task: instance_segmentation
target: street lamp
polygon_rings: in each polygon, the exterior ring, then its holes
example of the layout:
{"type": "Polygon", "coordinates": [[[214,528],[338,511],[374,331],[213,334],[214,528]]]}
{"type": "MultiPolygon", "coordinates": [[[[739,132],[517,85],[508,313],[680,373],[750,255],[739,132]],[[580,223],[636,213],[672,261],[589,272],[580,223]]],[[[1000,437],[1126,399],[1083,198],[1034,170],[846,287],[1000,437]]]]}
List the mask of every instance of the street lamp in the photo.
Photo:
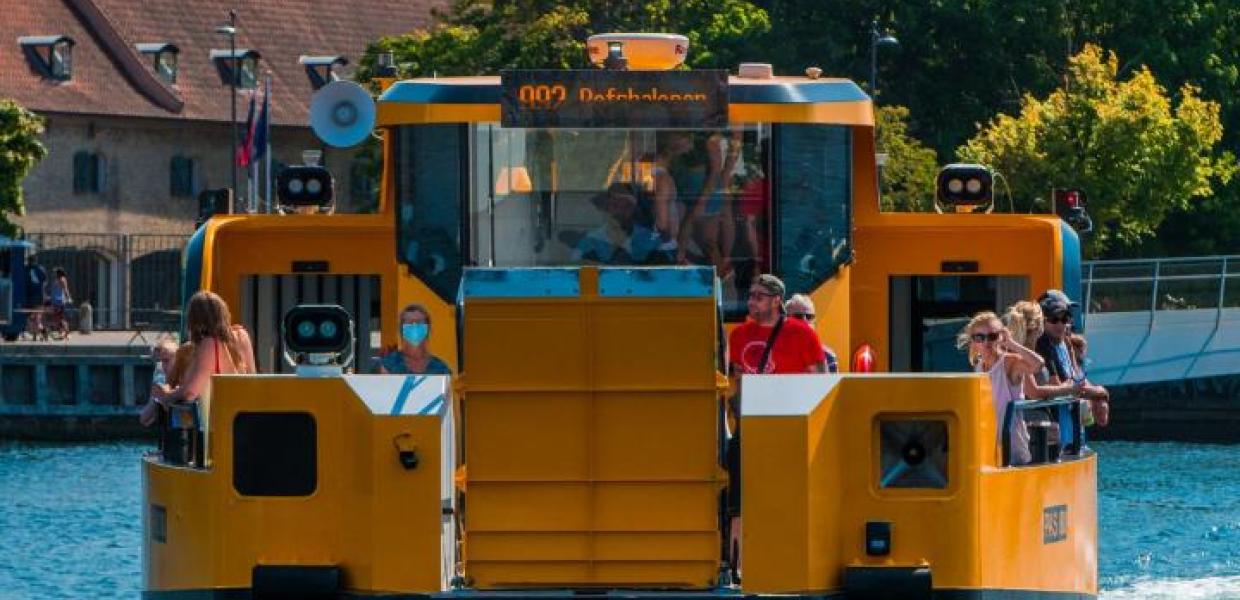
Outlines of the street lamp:
{"type": "Polygon", "coordinates": [[[876,97],[877,91],[876,87],[877,73],[877,53],[879,46],[899,46],[899,41],[895,37],[889,34],[880,34],[877,19],[871,21],[870,40],[870,67],[869,90],[872,97],[876,97]]]}
{"type": "MultiPolygon", "coordinates": [[[[237,178],[235,154],[238,146],[238,133],[236,125],[238,62],[236,56],[236,10],[229,10],[229,24],[216,27],[215,33],[229,36],[230,46],[229,63],[231,98],[231,113],[230,127],[232,131],[232,144],[228,156],[228,163],[230,167],[231,181],[230,196],[235,199],[237,187],[237,178]]],[[[231,205],[228,212],[232,212],[231,205]]]]}

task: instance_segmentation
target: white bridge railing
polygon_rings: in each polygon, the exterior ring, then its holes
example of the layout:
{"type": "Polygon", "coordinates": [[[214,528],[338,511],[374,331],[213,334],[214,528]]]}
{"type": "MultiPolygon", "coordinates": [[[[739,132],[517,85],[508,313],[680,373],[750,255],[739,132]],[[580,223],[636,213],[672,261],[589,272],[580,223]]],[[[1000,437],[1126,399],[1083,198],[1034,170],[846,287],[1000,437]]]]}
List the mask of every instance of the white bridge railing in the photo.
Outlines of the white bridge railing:
{"type": "Polygon", "coordinates": [[[1090,348],[1090,378],[1102,384],[1128,384],[1240,373],[1240,255],[1086,262],[1083,266],[1083,304],[1090,348]]]}

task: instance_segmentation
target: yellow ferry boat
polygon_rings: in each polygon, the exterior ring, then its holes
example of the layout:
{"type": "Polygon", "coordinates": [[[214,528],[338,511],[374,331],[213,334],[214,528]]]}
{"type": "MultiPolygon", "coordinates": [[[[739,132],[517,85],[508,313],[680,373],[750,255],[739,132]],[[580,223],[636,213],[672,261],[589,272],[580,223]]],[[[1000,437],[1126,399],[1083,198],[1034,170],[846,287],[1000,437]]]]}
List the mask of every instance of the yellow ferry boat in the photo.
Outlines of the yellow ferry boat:
{"type": "MultiPolygon", "coordinates": [[[[186,250],[186,291],[215,290],[252,334],[261,375],[216,375],[200,406],[198,442],[144,459],[144,598],[334,597],[541,598],[583,596],[667,599],[716,597],[1061,599],[1097,597],[1096,457],[1083,442],[1070,405],[1051,405],[1063,431],[1063,448],[1034,448],[1037,464],[1006,466],[987,377],[959,371],[965,359],[950,345],[964,314],[1004,306],[1048,288],[1079,289],[1079,248],[1075,232],[1054,216],[963,212],[900,214],[880,211],[872,101],[850,80],[773,76],[765,65],[744,64],[738,73],[677,69],[688,45],[681,36],[629,34],[590,40],[597,71],[505,71],[501,76],[386,81],[377,102],[342,83],[329,85],[315,101],[316,130],[330,143],[349,144],[377,132],[384,152],[381,200],[376,214],[221,215],[198,230],[186,250]],[[734,390],[726,375],[725,333],[743,318],[748,282],[765,270],[814,300],[822,342],[875,373],[745,376],[734,390]],[[429,349],[452,367],[453,375],[375,375],[376,349],[399,341],[398,312],[409,303],[423,304],[433,324],[429,349]],[[739,483],[725,468],[725,432],[737,423],[744,432],[739,483]],[[732,545],[724,498],[738,487],[744,526],[732,545]],[[728,399],[738,391],[745,403],[729,424],[728,399]]],[[[330,188],[291,179],[322,172],[306,166],[281,180],[288,195],[330,188]]]]}

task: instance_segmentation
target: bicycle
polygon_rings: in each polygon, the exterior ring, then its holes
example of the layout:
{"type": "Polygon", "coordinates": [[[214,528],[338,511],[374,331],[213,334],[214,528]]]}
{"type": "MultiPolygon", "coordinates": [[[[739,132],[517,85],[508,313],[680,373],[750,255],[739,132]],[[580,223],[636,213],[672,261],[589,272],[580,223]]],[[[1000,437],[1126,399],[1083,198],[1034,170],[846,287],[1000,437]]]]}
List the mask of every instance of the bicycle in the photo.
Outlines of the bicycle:
{"type": "Polygon", "coordinates": [[[44,321],[43,325],[44,339],[50,339],[54,341],[61,341],[65,340],[69,337],[70,329],[67,314],[70,304],[67,303],[60,306],[56,306],[49,304],[45,306],[44,321]]]}

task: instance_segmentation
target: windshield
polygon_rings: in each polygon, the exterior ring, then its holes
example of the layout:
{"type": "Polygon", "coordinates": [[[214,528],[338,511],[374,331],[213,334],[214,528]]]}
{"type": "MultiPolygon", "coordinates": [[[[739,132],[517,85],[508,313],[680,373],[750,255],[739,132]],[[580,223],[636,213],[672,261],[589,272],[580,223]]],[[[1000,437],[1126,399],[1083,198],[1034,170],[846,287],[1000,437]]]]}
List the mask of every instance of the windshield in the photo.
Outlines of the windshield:
{"type": "Polygon", "coordinates": [[[745,312],[744,295],[754,276],[789,264],[790,291],[807,291],[829,277],[848,256],[851,141],[846,128],[833,126],[777,126],[756,123],[722,129],[575,129],[503,128],[497,124],[409,126],[397,129],[397,197],[400,258],[446,298],[454,298],[461,264],[499,267],[599,265],[713,265],[722,283],[725,310],[733,315],[745,312]],[[781,185],[789,190],[788,198],[773,202],[781,185]]]}

